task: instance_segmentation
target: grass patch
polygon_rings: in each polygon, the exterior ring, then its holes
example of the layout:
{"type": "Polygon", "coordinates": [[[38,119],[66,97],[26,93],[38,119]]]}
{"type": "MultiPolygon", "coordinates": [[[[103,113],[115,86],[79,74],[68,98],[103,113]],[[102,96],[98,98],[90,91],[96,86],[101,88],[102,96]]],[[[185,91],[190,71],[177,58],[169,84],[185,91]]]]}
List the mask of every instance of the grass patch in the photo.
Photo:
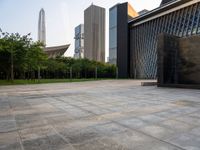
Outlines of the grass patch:
{"type": "Polygon", "coordinates": [[[58,83],[73,82],[78,82],[91,81],[102,80],[100,79],[42,79],[38,80],[14,80],[14,82],[13,82],[6,80],[0,80],[0,86],[5,85],[20,85],[33,84],[37,84],[52,83],[58,83]]]}

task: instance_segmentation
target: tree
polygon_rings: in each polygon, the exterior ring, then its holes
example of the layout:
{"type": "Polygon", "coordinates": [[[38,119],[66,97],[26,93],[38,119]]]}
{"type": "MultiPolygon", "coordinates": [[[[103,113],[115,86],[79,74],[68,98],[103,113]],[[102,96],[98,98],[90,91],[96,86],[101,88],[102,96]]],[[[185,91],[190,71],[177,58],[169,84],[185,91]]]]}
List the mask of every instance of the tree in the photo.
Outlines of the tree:
{"type": "Polygon", "coordinates": [[[37,68],[37,71],[42,65],[43,61],[47,59],[47,58],[42,49],[43,45],[42,43],[37,42],[33,42],[31,38],[30,39],[30,34],[24,35],[23,36],[18,33],[12,33],[2,32],[2,30],[0,30],[0,67],[2,71],[6,73],[7,79],[9,79],[9,75],[10,73],[10,78],[12,82],[14,79],[14,74],[18,73],[19,75],[26,71],[30,68],[34,70],[37,68]]]}
{"type": "MultiPolygon", "coordinates": [[[[27,52],[26,59],[28,72],[29,70],[32,73],[36,71],[38,71],[38,79],[40,79],[40,69],[46,66],[44,65],[46,60],[47,60],[47,56],[43,51],[42,46],[43,48],[43,43],[38,42],[35,42],[31,43],[30,47],[27,52]]],[[[31,75],[32,78],[36,78],[34,77],[31,75]]]]}

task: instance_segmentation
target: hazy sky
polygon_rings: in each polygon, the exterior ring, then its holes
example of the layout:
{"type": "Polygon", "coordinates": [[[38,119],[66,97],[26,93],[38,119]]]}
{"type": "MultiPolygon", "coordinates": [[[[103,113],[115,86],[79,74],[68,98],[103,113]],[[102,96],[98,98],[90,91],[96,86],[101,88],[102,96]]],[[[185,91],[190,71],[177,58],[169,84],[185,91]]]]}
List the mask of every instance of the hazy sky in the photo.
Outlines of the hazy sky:
{"type": "MultiPolygon", "coordinates": [[[[51,46],[62,45],[70,43],[71,45],[66,54],[68,56],[73,56],[74,52],[74,27],[84,22],[84,9],[90,6],[92,2],[96,5],[106,8],[107,13],[106,20],[106,55],[108,58],[108,22],[109,8],[118,3],[126,2],[128,0],[0,0],[0,27],[3,31],[12,32],[18,32],[21,34],[25,34],[30,33],[34,40],[37,40],[38,18],[40,9],[43,8],[45,9],[46,17],[46,22],[47,46],[51,46]]],[[[161,0],[129,0],[128,2],[134,7],[136,11],[141,11],[139,10],[146,9],[150,10],[159,6],[161,0]]]]}

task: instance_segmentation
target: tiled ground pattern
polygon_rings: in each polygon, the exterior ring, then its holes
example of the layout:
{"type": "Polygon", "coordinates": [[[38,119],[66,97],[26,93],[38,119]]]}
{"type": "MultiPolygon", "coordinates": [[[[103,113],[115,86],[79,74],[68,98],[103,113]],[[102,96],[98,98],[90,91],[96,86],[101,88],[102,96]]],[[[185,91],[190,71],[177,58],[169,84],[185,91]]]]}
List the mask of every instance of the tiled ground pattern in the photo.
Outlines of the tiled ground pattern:
{"type": "Polygon", "coordinates": [[[200,150],[200,90],[160,88],[154,86],[144,87],[140,86],[140,81],[128,80],[107,80],[101,81],[75,83],[65,83],[37,85],[9,86],[0,86],[0,150],[200,150]]]}

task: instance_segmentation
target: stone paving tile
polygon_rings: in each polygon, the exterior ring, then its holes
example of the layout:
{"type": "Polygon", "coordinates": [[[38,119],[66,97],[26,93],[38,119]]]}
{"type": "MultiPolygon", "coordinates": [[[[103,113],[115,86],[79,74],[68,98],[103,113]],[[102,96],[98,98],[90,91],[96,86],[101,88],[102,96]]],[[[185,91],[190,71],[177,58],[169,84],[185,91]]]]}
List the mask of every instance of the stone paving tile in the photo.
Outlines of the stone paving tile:
{"type": "Polygon", "coordinates": [[[128,130],[127,128],[118,124],[111,122],[112,123],[101,124],[103,125],[98,125],[93,128],[97,131],[99,131],[97,132],[103,136],[110,136],[120,133],[124,132],[128,130]]]}
{"type": "Polygon", "coordinates": [[[178,135],[173,136],[167,140],[167,141],[176,145],[184,149],[189,150],[200,150],[200,136],[196,136],[189,133],[183,133],[178,135]]]}
{"type": "Polygon", "coordinates": [[[121,134],[115,135],[115,136],[111,138],[116,141],[118,144],[123,145],[124,149],[133,150],[131,149],[142,150],[180,150],[182,149],[174,145],[164,142],[161,141],[153,138],[149,136],[134,130],[133,131],[129,130],[121,134]]]}
{"type": "Polygon", "coordinates": [[[4,120],[0,121],[0,133],[4,133],[14,131],[17,129],[16,126],[15,120],[4,120]]]}
{"type": "Polygon", "coordinates": [[[177,132],[187,132],[193,129],[195,126],[193,126],[189,124],[179,121],[175,120],[167,120],[165,121],[164,121],[160,123],[159,124],[159,125],[169,129],[174,130],[177,132]]]}
{"type": "Polygon", "coordinates": [[[40,149],[45,150],[57,150],[64,149],[72,147],[68,142],[64,140],[58,135],[53,135],[49,136],[46,136],[42,138],[37,138],[33,140],[27,140],[23,141],[23,145],[25,150],[36,150],[40,149]]]}
{"type": "Polygon", "coordinates": [[[101,137],[101,136],[98,131],[97,131],[91,127],[86,127],[88,128],[84,128],[77,130],[64,130],[60,131],[60,134],[68,141],[69,141],[70,144],[78,144],[83,143],[87,141],[88,141],[101,137]]]}
{"type": "Polygon", "coordinates": [[[0,133],[0,150],[22,150],[21,147],[22,149],[20,142],[20,138],[17,132],[8,132],[6,133],[0,133]]]}
{"type": "Polygon", "coordinates": [[[148,125],[148,123],[140,119],[136,118],[127,118],[125,119],[119,120],[117,121],[119,124],[127,126],[128,128],[137,129],[148,125]]]}
{"type": "Polygon", "coordinates": [[[110,138],[102,138],[98,139],[95,139],[91,141],[89,141],[85,143],[81,144],[73,145],[75,149],[80,150],[125,150],[125,148],[123,146],[119,144],[115,141],[114,141],[110,138]]]}
{"type": "Polygon", "coordinates": [[[157,125],[148,125],[150,126],[146,126],[139,129],[140,132],[141,130],[141,132],[156,138],[159,139],[164,140],[168,138],[177,134],[177,132],[173,130],[157,125]]]}
{"type": "Polygon", "coordinates": [[[157,88],[156,86],[144,87],[140,86],[141,81],[127,80],[107,80],[101,81],[78,83],[66,83],[19,86],[10,86],[0,87],[0,150],[93,150],[200,150],[200,98],[200,90],[157,88]]]}
{"type": "Polygon", "coordinates": [[[56,133],[53,128],[53,127],[49,125],[47,126],[42,126],[31,128],[24,129],[19,131],[22,142],[23,141],[31,140],[44,137],[51,135],[57,134],[56,133]]]}
{"type": "Polygon", "coordinates": [[[0,150],[22,150],[20,143],[11,143],[13,144],[5,145],[0,145],[0,150]]]}
{"type": "Polygon", "coordinates": [[[185,122],[186,123],[193,125],[199,126],[200,124],[200,118],[198,118],[190,116],[184,116],[186,115],[178,117],[177,116],[176,120],[185,122]]]}
{"type": "Polygon", "coordinates": [[[193,128],[193,129],[189,131],[189,133],[197,136],[198,137],[200,137],[200,127],[197,127],[193,128]]]}
{"type": "Polygon", "coordinates": [[[167,119],[168,118],[161,117],[151,114],[149,115],[148,115],[137,117],[140,119],[147,122],[152,123],[158,123],[163,121],[167,119]]]}

